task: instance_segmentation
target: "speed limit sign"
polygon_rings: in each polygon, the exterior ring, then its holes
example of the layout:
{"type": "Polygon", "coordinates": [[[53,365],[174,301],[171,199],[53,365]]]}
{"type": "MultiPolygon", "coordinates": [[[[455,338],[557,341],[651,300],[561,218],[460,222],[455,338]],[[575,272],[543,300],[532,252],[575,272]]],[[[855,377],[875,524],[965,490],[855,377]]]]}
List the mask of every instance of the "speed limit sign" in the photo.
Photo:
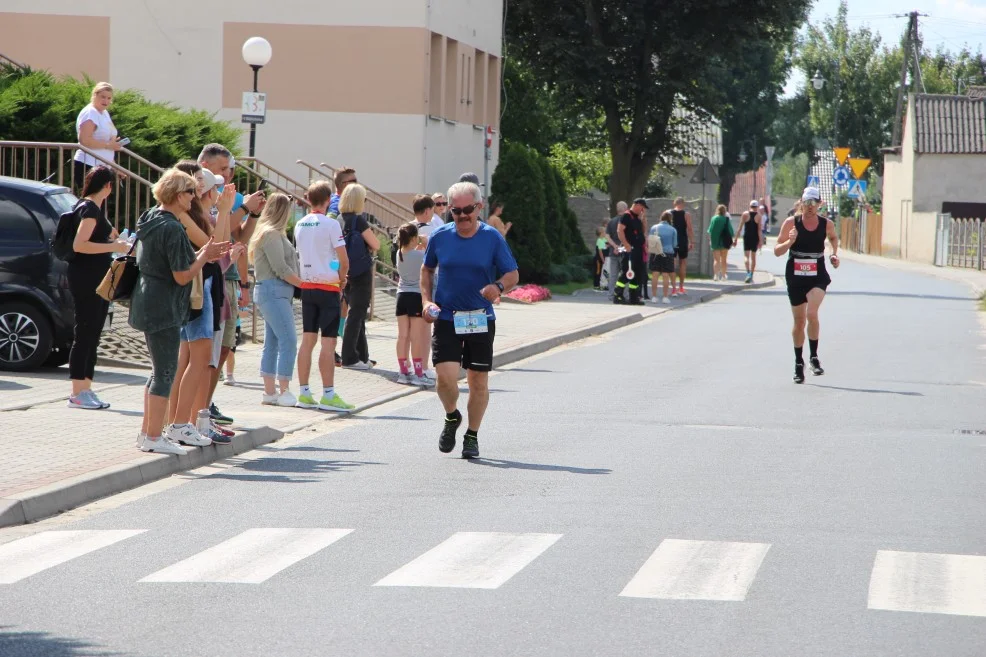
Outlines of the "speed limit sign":
{"type": "Polygon", "coordinates": [[[258,92],[244,92],[241,109],[242,113],[241,122],[246,123],[262,124],[265,122],[266,106],[266,93],[258,92]]]}

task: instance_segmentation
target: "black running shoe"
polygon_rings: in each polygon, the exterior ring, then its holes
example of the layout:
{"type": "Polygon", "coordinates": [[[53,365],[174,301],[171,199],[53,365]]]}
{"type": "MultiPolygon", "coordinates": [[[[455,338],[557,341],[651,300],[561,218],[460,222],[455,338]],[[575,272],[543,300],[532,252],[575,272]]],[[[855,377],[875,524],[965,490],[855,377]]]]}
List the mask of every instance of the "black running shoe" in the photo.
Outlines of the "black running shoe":
{"type": "Polygon", "coordinates": [[[614,296],[613,301],[613,303],[618,305],[622,304],[626,304],[626,301],[624,297],[620,296],[614,296]]]}
{"type": "Polygon", "coordinates": [[[824,369],[821,367],[819,359],[816,357],[812,357],[810,360],[810,367],[812,374],[816,376],[820,376],[824,374],[824,369]]]}
{"type": "Polygon", "coordinates": [[[462,458],[479,458],[478,438],[476,436],[466,435],[463,440],[462,454],[462,458]]]}
{"type": "Polygon", "coordinates": [[[454,449],[456,442],[456,432],[462,422],[462,417],[460,412],[456,411],[456,420],[445,419],[445,423],[439,441],[439,450],[443,453],[449,453],[454,449]]]}
{"type": "Polygon", "coordinates": [[[232,418],[223,414],[213,402],[209,407],[210,417],[217,425],[231,425],[234,421],[232,418]]]}
{"type": "Polygon", "coordinates": [[[803,384],[805,380],[804,366],[804,362],[796,362],[795,367],[795,371],[793,380],[797,384],[803,384]]]}

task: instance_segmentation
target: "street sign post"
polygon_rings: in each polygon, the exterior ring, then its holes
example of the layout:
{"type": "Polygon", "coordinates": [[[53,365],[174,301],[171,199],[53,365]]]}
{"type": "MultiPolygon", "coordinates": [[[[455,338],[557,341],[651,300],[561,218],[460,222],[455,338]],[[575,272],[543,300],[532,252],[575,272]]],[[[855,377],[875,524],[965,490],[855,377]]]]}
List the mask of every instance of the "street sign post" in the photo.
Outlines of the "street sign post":
{"type": "Polygon", "coordinates": [[[845,187],[850,182],[851,176],[850,170],[844,166],[840,166],[835,169],[833,173],[833,181],[836,186],[841,187],[845,187]]]}
{"type": "Polygon", "coordinates": [[[847,195],[849,198],[860,199],[866,199],[867,182],[862,180],[853,180],[848,188],[847,195]]]}
{"type": "Polygon", "coordinates": [[[833,150],[835,157],[837,161],[840,166],[844,166],[846,162],[851,151],[851,149],[847,147],[835,147],[833,150]]]}
{"type": "Polygon", "coordinates": [[[807,178],[806,187],[811,187],[820,188],[820,176],[810,175],[807,178]]]}
{"type": "Polygon", "coordinates": [[[868,158],[848,158],[848,164],[852,171],[854,178],[861,179],[866,170],[869,166],[872,160],[868,158]]]}
{"type": "Polygon", "coordinates": [[[263,124],[265,122],[266,106],[266,93],[260,92],[243,92],[242,103],[242,110],[241,123],[263,124]]]}
{"type": "MultiPolygon", "coordinates": [[[[703,226],[707,218],[705,215],[706,184],[719,184],[720,179],[718,174],[708,158],[704,156],[703,157],[690,180],[692,184],[702,184],[702,207],[701,205],[702,220],[703,226]]],[[[704,244],[704,240],[699,243],[704,244]]]]}

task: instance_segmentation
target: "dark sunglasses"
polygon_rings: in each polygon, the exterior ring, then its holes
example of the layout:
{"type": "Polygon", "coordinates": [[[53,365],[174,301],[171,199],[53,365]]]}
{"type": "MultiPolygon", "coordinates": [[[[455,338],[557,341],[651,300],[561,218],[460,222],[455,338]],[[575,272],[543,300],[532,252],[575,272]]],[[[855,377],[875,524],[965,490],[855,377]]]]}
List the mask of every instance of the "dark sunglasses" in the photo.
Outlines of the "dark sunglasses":
{"type": "Polygon", "coordinates": [[[454,207],[449,210],[456,216],[459,216],[463,214],[468,215],[472,214],[475,210],[477,206],[476,204],[472,204],[462,208],[458,208],[454,207]]]}
{"type": "Polygon", "coordinates": [[[196,188],[187,188],[189,189],[185,189],[180,193],[188,193],[194,195],[198,192],[196,188]]]}
{"type": "Polygon", "coordinates": [[[435,205],[437,207],[447,207],[449,203],[445,202],[436,202],[435,205]]]}

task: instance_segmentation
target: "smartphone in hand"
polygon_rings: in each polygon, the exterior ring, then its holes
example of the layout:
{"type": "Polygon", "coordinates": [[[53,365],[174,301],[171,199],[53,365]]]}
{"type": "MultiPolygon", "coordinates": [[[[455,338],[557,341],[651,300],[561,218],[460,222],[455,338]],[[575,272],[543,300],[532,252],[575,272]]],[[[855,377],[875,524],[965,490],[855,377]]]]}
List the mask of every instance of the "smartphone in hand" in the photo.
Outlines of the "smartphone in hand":
{"type": "Polygon", "coordinates": [[[124,139],[120,139],[118,143],[122,146],[126,146],[130,144],[132,139],[128,138],[122,138],[124,139]]]}

